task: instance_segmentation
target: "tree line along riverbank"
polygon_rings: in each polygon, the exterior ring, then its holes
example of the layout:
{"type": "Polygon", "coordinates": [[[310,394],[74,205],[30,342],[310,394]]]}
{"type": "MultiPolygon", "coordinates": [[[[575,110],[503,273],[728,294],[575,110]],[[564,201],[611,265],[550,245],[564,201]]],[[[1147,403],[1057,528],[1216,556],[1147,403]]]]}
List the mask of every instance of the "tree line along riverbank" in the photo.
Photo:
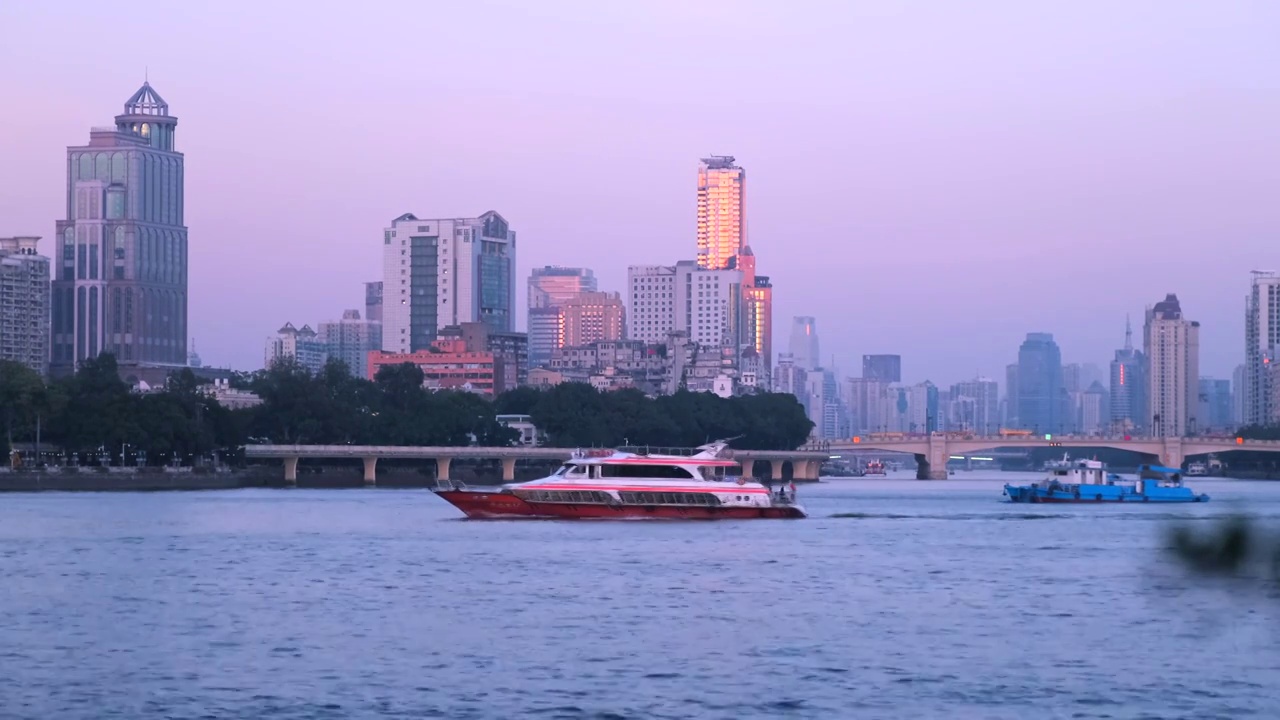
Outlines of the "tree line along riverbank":
{"type": "Polygon", "coordinates": [[[792,450],[807,441],[812,424],[793,395],[769,393],[722,398],[712,394],[686,392],[651,398],[636,390],[601,392],[583,383],[568,383],[544,389],[521,387],[489,399],[470,392],[426,390],[421,370],[410,364],[382,368],[374,380],[352,377],[340,361],[331,361],[317,374],[286,361],[238,380],[263,400],[257,407],[230,409],[215,401],[188,368],[172,373],[166,386],[150,392],[135,392],[119,376],[114,356],[106,354],[84,362],[71,377],[46,381],[24,365],[0,360],[0,458],[9,458],[12,446],[41,444],[45,461],[79,465],[190,466],[217,454],[219,464],[244,468],[243,447],[250,443],[454,446],[502,446],[516,444],[518,433],[495,419],[499,414],[526,414],[545,435],[545,445],[565,447],[611,447],[628,443],[661,446],[695,446],[713,438],[738,437],[733,446],[744,449],[792,450]]]}

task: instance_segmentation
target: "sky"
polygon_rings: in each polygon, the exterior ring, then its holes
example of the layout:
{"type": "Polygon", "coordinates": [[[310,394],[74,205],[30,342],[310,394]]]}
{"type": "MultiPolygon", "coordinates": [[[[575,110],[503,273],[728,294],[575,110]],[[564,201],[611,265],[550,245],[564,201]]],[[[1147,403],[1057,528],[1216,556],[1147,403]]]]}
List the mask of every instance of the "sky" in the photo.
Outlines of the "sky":
{"type": "Polygon", "coordinates": [[[0,233],[51,236],[65,209],[65,146],[85,144],[90,127],[108,124],[146,77],[178,116],[177,148],[185,154],[190,267],[189,330],[206,365],[260,368],[265,339],[286,321],[315,324],[363,306],[363,282],[381,279],[381,231],[398,214],[453,218],[498,210],[518,233],[519,329],[524,325],[524,282],[532,268],[550,264],[590,267],[605,290],[625,291],[626,266],[694,259],[697,159],[712,154],[733,154],[748,173],[747,222],[760,273],[773,281],[775,351],[785,351],[793,315],[815,315],[823,353],[843,375],[859,375],[861,354],[901,353],[904,381],[948,384],[983,374],[1001,381],[1027,331],[1053,332],[1066,361],[1106,364],[1122,342],[1126,314],[1140,331],[1143,308],[1177,292],[1186,316],[1201,323],[1201,374],[1226,378],[1243,358],[1244,304],[1251,269],[1280,270],[1280,3],[1115,1],[841,2],[467,0],[458,2],[159,3],[125,12],[101,2],[11,0],[0,7],[0,233]]]}

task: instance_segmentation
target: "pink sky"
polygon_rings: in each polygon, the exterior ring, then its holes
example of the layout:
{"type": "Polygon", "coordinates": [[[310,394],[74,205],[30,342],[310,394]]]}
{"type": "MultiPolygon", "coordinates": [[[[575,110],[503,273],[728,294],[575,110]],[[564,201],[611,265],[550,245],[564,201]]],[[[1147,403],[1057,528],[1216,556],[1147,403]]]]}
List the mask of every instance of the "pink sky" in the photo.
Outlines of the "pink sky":
{"type": "Polygon", "coordinates": [[[315,2],[298,14],[277,3],[175,3],[133,8],[56,1],[1,4],[0,234],[51,234],[64,209],[65,146],[85,143],[90,126],[107,125],[148,72],[179,120],[177,145],[186,155],[192,333],[206,364],[260,367],[263,340],[285,321],[316,324],[363,304],[362,282],[380,278],[381,229],[399,213],[450,217],[499,210],[519,234],[521,298],[529,269],[549,263],[592,267],[606,290],[623,290],[627,265],[693,258],[696,160],[710,153],[733,154],[748,171],[750,244],[775,286],[775,348],[784,351],[791,315],[816,315],[824,354],[854,376],[862,353],[901,353],[905,380],[949,384],[980,372],[1000,379],[1027,331],[1054,332],[1066,361],[1106,363],[1123,338],[1124,317],[1176,291],[1188,316],[1202,322],[1202,372],[1226,378],[1243,356],[1243,303],[1252,269],[1280,269],[1280,4],[1269,2],[643,2],[315,2]]]}

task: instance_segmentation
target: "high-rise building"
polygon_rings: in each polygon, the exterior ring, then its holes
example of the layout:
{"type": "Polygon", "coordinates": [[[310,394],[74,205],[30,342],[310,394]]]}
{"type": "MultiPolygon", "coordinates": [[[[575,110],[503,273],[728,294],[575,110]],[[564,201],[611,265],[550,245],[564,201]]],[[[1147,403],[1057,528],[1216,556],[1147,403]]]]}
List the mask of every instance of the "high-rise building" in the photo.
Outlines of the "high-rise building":
{"type": "Polygon", "coordinates": [[[365,282],[365,321],[382,323],[383,295],[383,281],[365,282]]]}
{"type": "Polygon", "coordinates": [[[1079,432],[1086,435],[1095,435],[1102,434],[1106,429],[1110,414],[1107,404],[1106,390],[1099,381],[1094,381],[1083,391],[1080,406],[1079,432]]]}
{"type": "Polygon", "coordinates": [[[896,383],[901,382],[901,355],[894,355],[882,354],[878,355],[862,355],[862,377],[882,381],[888,383],[896,383]]]}
{"type": "Polygon", "coordinates": [[[1022,427],[1041,433],[1064,433],[1070,429],[1065,410],[1065,397],[1062,384],[1062,370],[1060,350],[1051,333],[1029,333],[1019,349],[1018,378],[1018,418],[1022,427]]]}
{"type": "Polygon", "coordinates": [[[1233,430],[1236,426],[1231,385],[1230,380],[1201,377],[1199,381],[1199,405],[1196,416],[1200,432],[1223,432],[1233,430]]]}
{"type": "Polygon", "coordinates": [[[1148,365],[1148,411],[1151,415],[1151,435],[1159,437],[1177,437],[1195,433],[1201,425],[1195,416],[1199,406],[1199,323],[1184,319],[1176,294],[1168,294],[1165,299],[1147,310],[1144,328],[1144,348],[1148,365]]]}
{"type": "Polygon", "coordinates": [[[408,353],[429,349],[440,328],[467,322],[483,322],[496,332],[514,332],[516,234],[501,215],[491,210],[476,218],[422,219],[407,213],[397,218],[384,230],[383,349],[390,352],[408,353]]]}
{"type": "Polygon", "coordinates": [[[554,350],[564,347],[566,341],[564,319],[560,309],[566,302],[582,293],[592,293],[597,291],[596,279],[591,269],[554,266],[533,269],[528,281],[528,309],[529,361],[530,367],[548,367],[554,350]]]}
{"type": "Polygon", "coordinates": [[[1241,364],[1234,369],[1232,379],[1233,424],[1238,427],[1244,425],[1246,416],[1245,397],[1245,389],[1247,374],[1247,365],[1241,364]]]}
{"type": "Polygon", "coordinates": [[[789,349],[796,367],[808,370],[816,368],[820,365],[820,349],[815,318],[810,316],[795,316],[792,323],[789,349]]]}
{"type": "Polygon", "coordinates": [[[184,157],[174,149],[177,118],[170,115],[167,103],[146,83],[127,101],[113,128],[92,128],[88,145],[67,148],[66,219],[58,221],[52,287],[51,369],[58,374],[72,372],[79,361],[110,351],[122,366],[185,366],[187,359],[187,229],[184,224],[184,157]]]}
{"type": "Polygon", "coordinates": [[[862,434],[886,431],[889,417],[888,384],[878,380],[862,378],[847,378],[846,383],[847,388],[845,401],[849,410],[851,434],[862,434]]]}
{"type": "Polygon", "coordinates": [[[796,368],[793,357],[788,353],[780,353],[772,375],[772,386],[773,392],[790,394],[798,397],[803,390],[805,371],[796,368]]]}
{"type": "Polygon", "coordinates": [[[546,266],[532,270],[528,282],[528,309],[535,309],[560,306],[580,293],[598,291],[597,281],[592,270],[585,268],[554,266],[546,266]]]}
{"type": "Polygon", "coordinates": [[[737,331],[737,342],[741,351],[758,359],[765,375],[760,381],[767,387],[770,381],[768,376],[772,371],[772,315],[773,289],[768,277],[756,275],[756,258],[750,247],[746,246],[737,259],[736,267],[742,274],[743,307],[739,315],[740,327],[737,331]]]}
{"type": "Polygon", "coordinates": [[[687,332],[690,340],[705,348],[734,348],[742,305],[742,271],[735,269],[711,270],[700,268],[692,261],[682,261],[673,266],[630,266],[629,271],[629,293],[632,301],[631,316],[631,339],[655,343],[664,342],[672,332],[687,332]]]}
{"type": "Polygon", "coordinates": [[[1116,351],[1110,367],[1109,420],[1108,431],[1116,433],[1130,433],[1143,431],[1150,426],[1147,408],[1147,371],[1146,358],[1143,352],[1133,347],[1131,325],[1126,318],[1125,342],[1122,349],[1116,351]]]}
{"type": "Polygon", "coordinates": [[[636,265],[628,267],[628,291],[631,303],[629,331],[630,339],[643,341],[647,343],[666,343],[669,334],[676,330],[675,292],[676,286],[676,267],[664,265],[636,265]]]}
{"type": "Polygon", "coordinates": [[[951,388],[951,400],[957,411],[951,415],[959,424],[959,428],[982,435],[996,435],[1000,428],[998,382],[981,376],[972,380],[959,383],[951,388]]]}
{"type": "Polygon", "coordinates": [[[597,342],[621,340],[626,338],[626,320],[625,307],[621,298],[617,293],[597,292],[582,292],[565,300],[559,309],[563,317],[563,346],[579,346],[597,342]]]}
{"type": "Polygon", "coordinates": [[[1019,365],[1014,363],[1006,366],[1005,412],[1003,418],[1003,425],[1014,430],[1022,427],[1018,412],[1019,365]]]}
{"type": "Polygon", "coordinates": [[[267,338],[264,354],[264,368],[269,369],[278,362],[289,359],[314,374],[321,372],[328,359],[326,344],[308,324],[299,329],[290,322],[286,322],[277,332],[276,336],[267,338]]]}
{"type": "Polygon", "coordinates": [[[1269,365],[1280,357],[1280,274],[1273,272],[1253,271],[1250,295],[1246,299],[1245,372],[1242,401],[1244,413],[1243,425],[1263,425],[1280,421],[1280,408],[1272,407],[1270,401],[1271,393],[1268,387],[1269,365]]]}
{"type": "Polygon", "coordinates": [[[37,253],[38,236],[18,237],[0,238],[0,359],[21,363],[42,375],[47,372],[49,359],[50,327],[50,260],[37,253]]]}
{"type": "Polygon", "coordinates": [[[562,307],[551,307],[533,308],[528,311],[528,355],[530,368],[544,368],[549,367],[555,352],[565,346],[565,324],[562,307]]]}
{"type": "Polygon", "coordinates": [[[318,326],[317,339],[324,345],[327,358],[338,359],[345,363],[350,374],[355,377],[363,378],[368,376],[369,367],[368,362],[369,353],[381,349],[382,324],[378,322],[362,319],[358,310],[353,309],[344,311],[341,321],[325,322],[318,326]]]}
{"type": "Polygon", "coordinates": [[[676,264],[675,330],[688,332],[690,340],[705,348],[730,349],[736,360],[739,346],[736,332],[740,327],[740,321],[743,273],[736,269],[704,269],[689,261],[682,261],[676,264]]]}
{"type": "Polygon", "coordinates": [[[735,165],[735,158],[728,156],[714,156],[702,159],[698,173],[697,210],[697,265],[703,269],[717,270],[731,267],[731,261],[739,255],[747,245],[745,204],[746,194],[744,169],[735,165]]]}

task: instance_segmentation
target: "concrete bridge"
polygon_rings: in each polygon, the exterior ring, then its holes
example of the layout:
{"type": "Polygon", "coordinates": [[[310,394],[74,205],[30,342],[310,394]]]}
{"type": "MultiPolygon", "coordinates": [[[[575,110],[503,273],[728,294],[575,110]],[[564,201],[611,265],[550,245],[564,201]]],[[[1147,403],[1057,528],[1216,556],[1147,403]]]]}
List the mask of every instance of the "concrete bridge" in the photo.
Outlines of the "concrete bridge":
{"type": "Polygon", "coordinates": [[[1229,437],[1053,436],[1049,438],[1038,436],[985,436],[957,433],[936,432],[931,434],[888,438],[860,437],[847,440],[831,441],[823,446],[835,453],[862,450],[877,450],[915,454],[918,465],[918,479],[946,479],[946,461],[952,456],[1002,448],[1060,447],[1065,449],[1076,448],[1111,448],[1139,453],[1166,467],[1180,467],[1189,456],[1234,451],[1253,451],[1280,452],[1280,441],[1246,440],[1229,437]]]}
{"type": "MultiPolygon", "coordinates": [[[[283,460],[285,481],[296,485],[299,459],[362,459],[364,480],[367,485],[375,484],[378,459],[408,459],[431,460],[436,464],[436,478],[449,478],[451,462],[456,459],[471,460],[496,459],[501,462],[503,482],[514,481],[516,464],[520,460],[536,460],[546,462],[563,462],[584,448],[514,447],[439,447],[415,446],[297,445],[247,445],[244,450],[247,458],[283,460]]],[[[790,464],[793,480],[818,480],[821,463],[831,455],[827,452],[814,450],[775,451],[741,450],[731,449],[732,459],[741,463],[743,476],[752,476],[757,462],[769,462],[771,479],[784,480],[786,465],[790,464]]]]}

